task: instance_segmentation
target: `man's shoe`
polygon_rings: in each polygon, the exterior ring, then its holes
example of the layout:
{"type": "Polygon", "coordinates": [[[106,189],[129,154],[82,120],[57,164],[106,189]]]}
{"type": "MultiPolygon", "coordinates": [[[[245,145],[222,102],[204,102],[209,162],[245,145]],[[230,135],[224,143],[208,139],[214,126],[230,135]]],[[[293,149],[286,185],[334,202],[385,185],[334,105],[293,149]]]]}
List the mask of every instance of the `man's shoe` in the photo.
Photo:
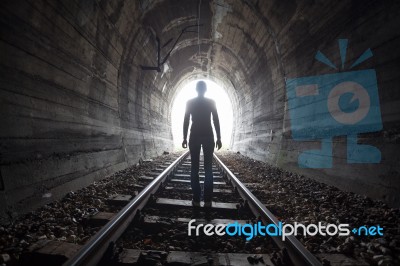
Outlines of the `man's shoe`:
{"type": "Polygon", "coordinates": [[[196,201],[192,200],[192,206],[195,207],[200,207],[200,201],[196,201]]]}
{"type": "Polygon", "coordinates": [[[204,207],[207,208],[211,208],[212,206],[212,202],[210,201],[206,201],[208,202],[204,202],[204,207]]]}

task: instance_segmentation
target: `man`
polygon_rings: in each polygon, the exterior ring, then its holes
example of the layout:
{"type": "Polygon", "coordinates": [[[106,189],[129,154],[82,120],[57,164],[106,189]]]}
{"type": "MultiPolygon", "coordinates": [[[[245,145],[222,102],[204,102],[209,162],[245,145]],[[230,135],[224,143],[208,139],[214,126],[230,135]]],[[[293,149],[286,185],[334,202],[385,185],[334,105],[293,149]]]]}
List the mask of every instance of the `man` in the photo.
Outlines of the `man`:
{"type": "Polygon", "coordinates": [[[215,102],[212,100],[204,97],[207,87],[205,81],[199,81],[196,85],[197,97],[188,101],[186,107],[183,126],[183,133],[184,139],[182,143],[182,148],[187,148],[187,136],[190,116],[191,114],[192,120],[191,131],[190,135],[189,146],[191,158],[191,185],[193,194],[192,205],[195,207],[200,207],[200,203],[201,189],[199,179],[199,169],[200,149],[203,148],[205,177],[204,186],[204,207],[210,208],[212,203],[213,183],[212,160],[214,148],[214,136],[211,124],[211,113],[212,115],[215,129],[217,136],[216,146],[219,150],[222,146],[220,132],[220,128],[218,115],[215,102]]]}

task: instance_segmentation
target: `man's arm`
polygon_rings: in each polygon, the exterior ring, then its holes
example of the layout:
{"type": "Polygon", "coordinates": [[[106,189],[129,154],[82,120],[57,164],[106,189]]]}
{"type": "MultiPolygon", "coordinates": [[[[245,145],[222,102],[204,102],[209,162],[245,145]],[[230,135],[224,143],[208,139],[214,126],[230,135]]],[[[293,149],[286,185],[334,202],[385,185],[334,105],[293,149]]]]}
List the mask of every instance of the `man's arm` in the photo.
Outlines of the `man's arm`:
{"type": "Polygon", "coordinates": [[[189,101],[186,105],[185,116],[184,114],[183,131],[183,140],[182,147],[185,148],[187,147],[187,137],[189,124],[190,114],[189,105],[189,101]]]}
{"type": "Polygon", "coordinates": [[[217,135],[217,139],[216,146],[218,149],[219,150],[222,146],[221,140],[220,127],[218,113],[217,111],[215,102],[214,102],[212,107],[212,111],[213,121],[215,129],[217,135]]]}
{"type": "Polygon", "coordinates": [[[220,131],[220,127],[218,113],[217,111],[215,102],[214,102],[212,107],[212,111],[213,121],[217,136],[217,139],[220,140],[221,138],[220,131]]]}

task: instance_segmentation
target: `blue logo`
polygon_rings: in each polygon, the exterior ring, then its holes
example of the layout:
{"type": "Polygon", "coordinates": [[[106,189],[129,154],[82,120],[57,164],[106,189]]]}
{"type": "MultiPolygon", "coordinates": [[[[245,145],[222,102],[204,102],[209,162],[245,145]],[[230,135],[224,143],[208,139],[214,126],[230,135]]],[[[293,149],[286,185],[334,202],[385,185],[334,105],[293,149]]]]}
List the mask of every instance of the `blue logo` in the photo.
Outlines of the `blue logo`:
{"type": "MultiPolygon", "coordinates": [[[[333,136],[347,135],[347,163],[379,163],[381,159],[381,152],[375,147],[370,145],[358,144],[357,134],[380,131],[383,127],[381,117],[378,91],[376,73],[374,69],[363,70],[289,79],[286,82],[287,94],[292,136],[295,141],[321,140],[321,149],[307,150],[301,153],[298,158],[299,168],[332,168],[332,140],[333,136]]],[[[348,39],[339,39],[339,45],[342,64],[342,69],[344,69],[348,39]]],[[[372,52],[369,48],[351,65],[350,69],[358,65],[372,56],[372,52]]],[[[325,56],[319,50],[314,58],[335,69],[338,68],[325,56]]]]}
{"type": "Polygon", "coordinates": [[[383,233],[383,228],[379,225],[375,225],[377,226],[372,226],[368,227],[364,226],[360,226],[359,228],[353,228],[352,233],[359,236],[374,236],[376,235],[381,236],[385,235],[383,233]]]}

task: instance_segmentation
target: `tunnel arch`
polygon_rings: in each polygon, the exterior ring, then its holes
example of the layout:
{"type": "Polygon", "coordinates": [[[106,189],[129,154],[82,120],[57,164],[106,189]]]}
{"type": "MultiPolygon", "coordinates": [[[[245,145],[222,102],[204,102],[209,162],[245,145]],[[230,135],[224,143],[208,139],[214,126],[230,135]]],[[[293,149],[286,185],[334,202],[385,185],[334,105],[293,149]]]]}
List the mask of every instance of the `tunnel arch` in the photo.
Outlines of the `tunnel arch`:
{"type": "MultiPolygon", "coordinates": [[[[219,86],[221,90],[225,91],[228,97],[229,102],[232,108],[232,129],[230,140],[224,139],[224,148],[230,149],[233,144],[233,140],[235,133],[236,124],[240,117],[240,112],[234,112],[233,110],[239,110],[240,108],[238,102],[236,91],[228,86],[231,85],[224,82],[217,78],[211,76],[207,76],[201,73],[197,74],[190,73],[184,77],[183,76],[177,84],[174,90],[174,94],[171,99],[169,106],[170,114],[172,114],[173,106],[178,96],[187,85],[194,81],[198,80],[202,80],[214,82],[218,86],[219,86]]],[[[220,115],[220,120],[224,118],[220,115]]],[[[221,132],[225,129],[221,128],[221,132]]]]}
{"type": "MultiPolygon", "coordinates": [[[[237,119],[237,113],[235,118],[234,110],[235,106],[232,104],[231,97],[228,93],[227,89],[221,86],[209,78],[202,78],[189,80],[181,83],[181,87],[177,89],[171,105],[171,127],[175,148],[176,149],[181,150],[182,136],[182,128],[186,103],[189,100],[197,96],[196,89],[196,83],[201,80],[207,83],[207,90],[205,97],[215,101],[219,118],[220,132],[222,143],[222,150],[230,150],[232,147],[235,124],[235,119],[237,119]]],[[[188,139],[190,142],[190,129],[188,132],[188,139]]],[[[216,136],[214,131],[214,142],[217,136],[216,136]]]]}

